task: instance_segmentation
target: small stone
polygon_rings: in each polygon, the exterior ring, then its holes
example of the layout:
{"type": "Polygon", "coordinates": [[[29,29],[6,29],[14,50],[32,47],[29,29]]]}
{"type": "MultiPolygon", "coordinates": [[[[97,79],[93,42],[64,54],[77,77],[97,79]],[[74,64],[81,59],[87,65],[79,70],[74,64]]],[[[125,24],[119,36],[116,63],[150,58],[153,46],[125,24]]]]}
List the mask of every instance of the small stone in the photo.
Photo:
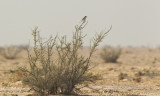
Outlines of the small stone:
{"type": "Polygon", "coordinates": [[[18,81],[14,83],[16,84],[14,85],[22,85],[22,81],[18,81]]]}
{"type": "Polygon", "coordinates": [[[128,81],[128,79],[123,79],[124,82],[128,81]]]}

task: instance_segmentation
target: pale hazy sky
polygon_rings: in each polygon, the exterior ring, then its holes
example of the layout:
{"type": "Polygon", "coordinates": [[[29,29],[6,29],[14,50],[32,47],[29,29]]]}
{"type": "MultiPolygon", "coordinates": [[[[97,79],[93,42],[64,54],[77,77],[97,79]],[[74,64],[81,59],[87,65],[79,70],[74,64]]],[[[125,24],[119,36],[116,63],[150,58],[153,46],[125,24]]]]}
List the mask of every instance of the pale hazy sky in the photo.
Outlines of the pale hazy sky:
{"type": "Polygon", "coordinates": [[[160,45],[160,0],[0,0],[0,46],[12,44],[26,44],[30,41],[32,43],[31,29],[38,25],[41,35],[46,38],[52,34],[53,36],[57,34],[62,35],[67,35],[69,39],[73,31],[74,25],[78,23],[84,16],[88,16],[88,20],[89,22],[84,31],[86,33],[89,35],[85,39],[85,44],[87,45],[91,37],[89,36],[93,36],[95,32],[99,32],[105,28],[109,28],[112,24],[113,28],[108,35],[103,41],[100,45],[118,45],[125,46],[129,45],[136,46],[140,46],[144,45],[147,46],[151,46],[151,47],[160,45]]]}

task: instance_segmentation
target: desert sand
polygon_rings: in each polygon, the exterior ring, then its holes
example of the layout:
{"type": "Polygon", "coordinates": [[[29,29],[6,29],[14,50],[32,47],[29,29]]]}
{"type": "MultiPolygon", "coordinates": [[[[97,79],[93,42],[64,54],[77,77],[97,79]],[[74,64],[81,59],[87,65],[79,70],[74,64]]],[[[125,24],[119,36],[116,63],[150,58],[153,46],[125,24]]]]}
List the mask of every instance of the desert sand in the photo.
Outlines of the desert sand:
{"type": "MultiPolygon", "coordinates": [[[[138,47],[124,47],[126,48],[122,48],[122,52],[116,63],[105,63],[101,58],[99,54],[102,50],[99,47],[92,58],[92,61],[94,65],[96,65],[91,71],[96,74],[98,74],[103,77],[93,83],[89,83],[88,86],[81,88],[82,89],[76,92],[81,95],[95,95],[100,96],[104,95],[113,96],[137,96],[141,95],[146,96],[160,96],[160,49],[156,48],[155,49],[138,47]]],[[[15,96],[17,96],[13,94],[17,94],[19,96],[25,96],[29,94],[32,94],[33,92],[28,86],[23,84],[21,80],[22,76],[23,78],[23,73],[17,73],[14,71],[18,69],[18,67],[27,66],[28,64],[27,53],[28,52],[24,51],[19,54],[18,58],[12,60],[6,59],[1,55],[0,56],[0,96],[11,96],[9,95],[15,96]]],[[[88,55],[89,51],[85,49],[83,49],[81,53],[85,53],[86,57],[88,55]]],[[[76,86],[79,87],[81,86],[76,86]]]]}

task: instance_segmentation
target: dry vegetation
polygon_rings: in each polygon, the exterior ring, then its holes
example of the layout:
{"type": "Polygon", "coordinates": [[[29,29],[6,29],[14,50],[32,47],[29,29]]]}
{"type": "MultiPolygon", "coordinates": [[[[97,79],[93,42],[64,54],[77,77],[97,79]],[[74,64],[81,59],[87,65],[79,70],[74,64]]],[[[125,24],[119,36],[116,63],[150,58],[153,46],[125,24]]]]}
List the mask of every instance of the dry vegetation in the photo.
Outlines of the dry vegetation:
{"type": "Polygon", "coordinates": [[[118,47],[105,46],[102,50],[102,52],[100,54],[101,58],[106,62],[113,62],[113,63],[117,62],[117,60],[121,54],[121,49],[118,47]]]}
{"type": "Polygon", "coordinates": [[[17,46],[13,45],[15,46],[12,45],[12,46],[1,47],[0,49],[0,53],[4,58],[9,59],[16,59],[21,51],[23,50],[27,50],[28,49],[28,45],[23,45],[17,46]]]}
{"type": "MultiPolygon", "coordinates": [[[[94,79],[92,80],[96,80],[96,81],[89,83],[85,82],[77,85],[75,87],[76,91],[74,91],[78,94],[97,95],[112,95],[117,94],[117,96],[131,96],[146,95],[153,96],[160,93],[160,86],[159,82],[160,76],[160,71],[159,67],[160,63],[160,50],[158,49],[136,48],[122,48],[120,57],[116,60],[118,61],[114,63],[105,63],[102,58],[100,54],[103,50],[101,48],[96,51],[95,50],[95,54],[92,58],[92,61],[96,61],[98,65],[89,71],[93,73],[86,73],[91,76],[95,75],[94,79]]],[[[23,51],[21,51],[18,58],[12,60],[4,58],[3,55],[0,55],[0,83],[0,94],[17,94],[20,96],[24,94],[26,94],[25,95],[34,93],[34,91],[30,90],[28,85],[21,83],[23,82],[27,82],[27,79],[21,79],[27,76],[25,72],[18,70],[18,67],[26,66],[28,68],[26,65],[28,65],[27,56],[27,52],[23,51]],[[25,53],[26,57],[22,57],[25,53]],[[9,88],[11,89],[6,89],[9,88]]],[[[80,49],[79,52],[83,53],[83,55],[87,57],[89,52],[89,49],[83,48],[85,49],[80,49]]]]}
{"type": "Polygon", "coordinates": [[[26,78],[25,76],[24,84],[26,84],[30,86],[36,93],[34,93],[43,96],[61,94],[71,94],[75,93],[74,90],[76,86],[76,85],[81,84],[84,82],[94,81],[95,76],[91,74],[93,73],[88,72],[90,68],[90,60],[95,50],[95,49],[110,30],[110,29],[107,31],[103,33],[97,34],[96,35],[93,39],[90,48],[89,56],[86,59],[84,56],[80,56],[78,51],[79,51],[82,46],[83,48],[83,41],[84,35],[82,35],[82,29],[86,26],[87,22],[83,22],[79,25],[75,25],[75,32],[73,33],[73,37],[71,42],[67,42],[66,37],[67,36],[64,36],[60,38],[57,36],[53,38],[51,36],[47,41],[43,41],[41,38],[37,27],[33,30],[34,44],[33,53],[32,55],[28,49],[29,69],[25,68],[20,68],[22,71],[27,73],[26,78]],[[56,59],[52,56],[56,54],[57,58],[56,59]],[[57,40],[58,37],[58,42],[57,40]]]}
{"type": "Polygon", "coordinates": [[[145,95],[154,96],[160,94],[160,82],[159,84],[160,76],[160,49],[143,48],[129,47],[122,48],[116,47],[111,47],[98,48],[97,52],[95,49],[101,41],[105,36],[109,30],[106,32],[96,35],[92,42],[92,46],[89,48],[83,48],[83,37],[82,30],[85,26],[86,22],[81,23],[83,24],[75,26],[75,31],[71,42],[67,42],[65,35],[61,38],[57,36],[55,38],[51,37],[47,40],[45,42],[42,40],[37,28],[33,29],[34,47],[27,51],[29,45],[14,46],[4,47],[0,48],[0,96],[31,96],[31,94],[44,96],[51,95],[73,94],[76,95],[95,95],[102,96],[106,95],[121,96],[134,96],[145,95]]]}

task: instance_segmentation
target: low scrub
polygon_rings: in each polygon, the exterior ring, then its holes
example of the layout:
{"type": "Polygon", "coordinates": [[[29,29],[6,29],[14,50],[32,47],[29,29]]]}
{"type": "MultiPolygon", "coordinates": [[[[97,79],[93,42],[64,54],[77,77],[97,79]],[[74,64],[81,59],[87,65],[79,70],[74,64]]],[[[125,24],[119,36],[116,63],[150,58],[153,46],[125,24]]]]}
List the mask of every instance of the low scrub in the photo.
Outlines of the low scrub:
{"type": "Polygon", "coordinates": [[[117,60],[121,54],[121,49],[119,47],[115,47],[107,46],[103,48],[101,53],[100,54],[101,58],[106,62],[113,62],[113,63],[117,62],[117,60]]]}
{"type": "Polygon", "coordinates": [[[17,46],[6,46],[8,47],[4,47],[0,48],[0,54],[7,59],[16,59],[18,55],[22,50],[17,46]]]}
{"type": "Polygon", "coordinates": [[[19,45],[18,48],[22,50],[26,50],[24,51],[28,50],[29,46],[29,44],[25,44],[23,45],[19,45]]]}
{"type": "Polygon", "coordinates": [[[119,80],[122,80],[127,78],[128,76],[128,74],[126,73],[120,73],[118,77],[119,77],[119,80]]]}
{"type": "Polygon", "coordinates": [[[140,76],[146,76],[151,77],[159,75],[158,71],[157,73],[156,70],[142,69],[144,70],[138,71],[139,72],[135,73],[135,76],[139,77],[140,76]]]}
{"type": "Polygon", "coordinates": [[[73,37],[71,41],[72,42],[67,42],[66,37],[66,36],[61,37],[61,38],[57,36],[53,38],[54,37],[50,37],[47,41],[43,41],[39,33],[38,28],[33,29],[34,44],[33,51],[32,55],[30,50],[28,50],[28,56],[30,67],[29,69],[25,68],[20,69],[28,73],[25,78],[24,83],[29,85],[35,92],[42,96],[48,95],[51,94],[53,95],[58,94],[72,94],[74,90],[76,85],[80,84],[87,81],[95,81],[93,80],[98,77],[96,77],[91,73],[87,73],[89,72],[90,64],[90,60],[95,50],[95,49],[106,35],[111,29],[111,28],[103,33],[97,34],[95,36],[92,40],[92,43],[91,43],[89,56],[86,58],[78,54],[80,49],[83,45],[83,38],[85,37],[82,33],[83,28],[86,26],[87,22],[83,21],[80,25],[76,25],[75,28],[75,32],[73,33],[73,37]]]}

